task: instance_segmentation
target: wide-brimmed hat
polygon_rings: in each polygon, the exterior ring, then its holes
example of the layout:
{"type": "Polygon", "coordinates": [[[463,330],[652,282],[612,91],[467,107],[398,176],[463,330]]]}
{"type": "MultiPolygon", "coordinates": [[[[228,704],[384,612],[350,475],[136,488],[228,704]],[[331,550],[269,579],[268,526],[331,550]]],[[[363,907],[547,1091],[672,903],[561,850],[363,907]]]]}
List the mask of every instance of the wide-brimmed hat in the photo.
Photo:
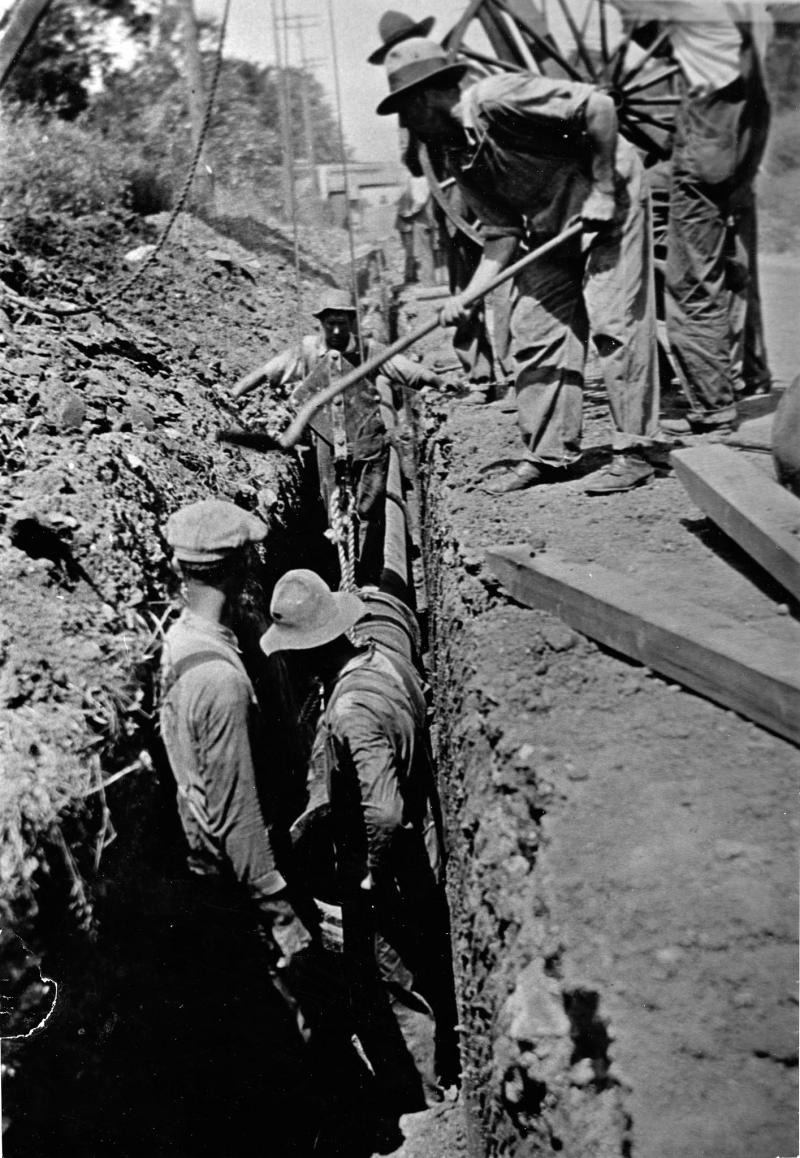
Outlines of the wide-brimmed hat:
{"type": "Polygon", "coordinates": [[[369,63],[376,64],[382,64],[389,50],[397,44],[408,38],[415,37],[419,38],[428,36],[435,22],[435,17],[428,17],[419,22],[415,22],[405,14],[390,9],[380,19],[378,27],[378,34],[383,42],[380,48],[376,50],[367,58],[369,63]]]}
{"type": "Polygon", "coordinates": [[[433,41],[422,38],[413,38],[401,41],[387,53],[385,62],[390,94],[377,106],[376,113],[382,116],[395,113],[409,91],[429,83],[435,77],[451,76],[454,83],[462,78],[467,68],[467,64],[454,62],[442,47],[433,41]]]}
{"type": "Polygon", "coordinates": [[[312,316],[319,319],[327,312],[345,312],[355,315],[357,311],[353,303],[351,294],[347,290],[331,289],[324,292],[319,301],[317,309],[312,316]]]}
{"type": "Polygon", "coordinates": [[[318,647],[330,642],[349,631],[363,615],[366,609],[364,603],[354,593],[332,592],[327,583],[315,572],[305,569],[295,569],[286,573],[275,586],[270,607],[273,624],[260,639],[260,646],[267,655],[283,650],[305,650],[318,647]]]}
{"type": "Polygon", "coordinates": [[[247,543],[263,541],[269,529],[258,517],[227,501],[216,499],[204,499],[182,508],[170,516],[164,528],[164,534],[176,557],[182,562],[203,564],[221,561],[247,543]]]}

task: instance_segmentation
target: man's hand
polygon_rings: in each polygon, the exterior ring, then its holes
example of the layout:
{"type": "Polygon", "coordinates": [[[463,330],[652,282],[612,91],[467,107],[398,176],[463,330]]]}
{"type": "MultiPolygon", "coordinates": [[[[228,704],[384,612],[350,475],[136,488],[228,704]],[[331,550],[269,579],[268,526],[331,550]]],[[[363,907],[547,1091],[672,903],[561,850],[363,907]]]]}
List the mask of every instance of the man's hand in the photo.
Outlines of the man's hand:
{"type": "Polygon", "coordinates": [[[448,326],[455,325],[466,320],[469,316],[471,311],[469,307],[465,307],[461,295],[454,295],[447,300],[441,308],[439,317],[441,326],[448,326]]]}
{"type": "Polygon", "coordinates": [[[613,220],[616,209],[615,193],[593,186],[581,210],[581,217],[584,227],[591,229],[600,229],[609,225],[613,220]]]}
{"type": "Polygon", "coordinates": [[[260,907],[262,919],[269,930],[281,953],[284,964],[288,963],[294,955],[316,942],[319,937],[319,912],[313,901],[299,898],[290,899],[289,889],[284,889],[261,902],[260,907]]]}

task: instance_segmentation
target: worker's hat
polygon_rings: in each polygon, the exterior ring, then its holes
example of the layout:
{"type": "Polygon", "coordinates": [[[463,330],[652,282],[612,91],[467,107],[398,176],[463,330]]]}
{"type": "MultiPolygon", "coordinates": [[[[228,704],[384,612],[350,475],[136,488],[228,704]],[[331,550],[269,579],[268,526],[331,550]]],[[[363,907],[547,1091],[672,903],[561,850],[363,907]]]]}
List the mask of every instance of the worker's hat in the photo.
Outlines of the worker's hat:
{"type": "Polygon", "coordinates": [[[354,594],[343,592],[332,592],[327,583],[315,572],[305,569],[295,569],[284,574],[274,588],[270,609],[273,624],[260,639],[261,648],[268,655],[283,650],[305,650],[318,647],[330,642],[349,631],[366,612],[365,604],[354,594]]]}
{"type": "Polygon", "coordinates": [[[454,84],[462,78],[467,69],[467,64],[454,62],[442,47],[433,41],[422,38],[412,38],[401,42],[389,51],[385,61],[390,93],[377,107],[376,112],[381,116],[395,113],[406,95],[412,90],[427,84],[435,77],[451,76],[454,84]]]}
{"type": "Polygon", "coordinates": [[[428,36],[435,22],[435,17],[428,17],[419,22],[415,22],[405,14],[392,10],[387,10],[380,19],[378,27],[378,32],[383,44],[368,57],[368,62],[377,65],[382,64],[389,50],[402,41],[414,37],[420,38],[428,36]]]}
{"type": "Polygon", "coordinates": [[[319,319],[329,312],[343,312],[355,315],[357,311],[353,303],[351,295],[348,291],[336,289],[329,289],[321,296],[317,310],[311,315],[319,319]]]}
{"type": "Polygon", "coordinates": [[[260,519],[232,503],[217,499],[204,499],[184,507],[170,516],[164,529],[164,535],[179,561],[190,563],[207,564],[221,561],[247,543],[263,541],[269,530],[260,519]]]}

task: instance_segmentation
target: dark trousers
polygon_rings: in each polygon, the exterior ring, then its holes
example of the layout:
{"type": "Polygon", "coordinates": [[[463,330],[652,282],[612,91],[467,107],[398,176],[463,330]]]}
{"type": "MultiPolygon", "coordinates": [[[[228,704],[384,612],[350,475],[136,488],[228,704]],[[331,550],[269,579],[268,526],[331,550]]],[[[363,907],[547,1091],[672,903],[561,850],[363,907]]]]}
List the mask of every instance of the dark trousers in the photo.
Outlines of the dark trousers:
{"type": "Polygon", "coordinates": [[[694,416],[710,421],[726,421],[735,416],[736,393],[746,384],[762,384],[770,378],[764,345],[757,280],[755,207],[753,181],[765,147],[769,122],[769,108],[753,47],[743,49],[740,78],[714,93],[688,95],[677,116],[671,177],[666,272],[666,309],[667,331],[676,369],[694,416]]]}

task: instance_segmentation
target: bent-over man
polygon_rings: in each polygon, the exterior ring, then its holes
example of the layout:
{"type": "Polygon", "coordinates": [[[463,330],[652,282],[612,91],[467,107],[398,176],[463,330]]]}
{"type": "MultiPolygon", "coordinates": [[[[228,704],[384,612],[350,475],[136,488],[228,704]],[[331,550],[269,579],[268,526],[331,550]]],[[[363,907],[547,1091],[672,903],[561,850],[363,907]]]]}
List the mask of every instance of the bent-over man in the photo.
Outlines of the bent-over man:
{"type": "Polygon", "coordinates": [[[398,648],[351,642],[348,635],[368,609],[356,594],[332,591],[316,573],[303,569],[287,572],[276,585],[271,605],[273,624],[261,639],[266,654],[277,652],[322,680],[324,707],[319,730],[327,773],[338,886],[342,900],[345,951],[360,1037],[371,1062],[387,1111],[409,1112],[442,1099],[441,1085],[453,1081],[455,1016],[446,904],[441,883],[442,862],[436,794],[426,735],[425,703],[417,670],[398,648]]]}
{"type": "MultiPolygon", "coordinates": [[[[521,462],[486,485],[495,494],[564,478],[581,453],[583,369],[590,332],[599,358],[614,426],[613,463],[585,487],[589,493],[622,492],[649,480],[654,471],[641,452],[658,432],[658,380],[649,194],[642,165],[633,147],[618,135],[613,99],[591,85],[529,74],[491,76],[459,91],[465,69],[431,41],[411,38],[392,49],[385,58],[390,94],[378,107],[379,115],[399,114],[402,127],[444,149],[448,168],[481,222],[486,246],[467,290],[480,291],[511,261],[520,245],[534,247],[553,238],[579,217],[585,233],[531,265],[516,278],[511,328],[519,423],[526,453],[521,462]]],[[[460,294],[443,307],[442,320],[450,325],[466,315],[460,294]]]]}

